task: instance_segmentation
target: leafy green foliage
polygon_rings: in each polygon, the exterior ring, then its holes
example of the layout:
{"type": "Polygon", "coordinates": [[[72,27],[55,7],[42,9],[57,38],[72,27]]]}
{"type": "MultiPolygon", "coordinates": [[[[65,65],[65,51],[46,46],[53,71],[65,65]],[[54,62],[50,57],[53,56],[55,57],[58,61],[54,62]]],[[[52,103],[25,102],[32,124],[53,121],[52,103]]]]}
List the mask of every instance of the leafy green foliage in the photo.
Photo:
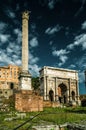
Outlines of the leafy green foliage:
{"type": "Polygon", "coordinates": [[[39,79],[39,77],[33,77],[32,80],[32,86],[34,89],[35,90],[39,89],[40,84],[39,79]]]}
{"type": "Polygon", "coordinates": [[[81,100],[81,103],[82,107],[86,107],[86,98],[85,98],[81,100]]]}

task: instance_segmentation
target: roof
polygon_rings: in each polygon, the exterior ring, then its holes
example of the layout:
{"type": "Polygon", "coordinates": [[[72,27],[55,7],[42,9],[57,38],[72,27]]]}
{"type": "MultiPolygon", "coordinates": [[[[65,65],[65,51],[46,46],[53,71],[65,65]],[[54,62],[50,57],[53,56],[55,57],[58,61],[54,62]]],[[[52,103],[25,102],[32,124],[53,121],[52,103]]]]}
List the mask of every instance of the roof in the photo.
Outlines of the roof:
{"type": "Polygon", "coordinates": [[[57,70],[70,72],[77,73],[79,72],[76,70],[67,69],[63,68],[60,68],[48,66],[44,66],[40,71],[42,71],[44,69],[48,69],[57,70]]]}

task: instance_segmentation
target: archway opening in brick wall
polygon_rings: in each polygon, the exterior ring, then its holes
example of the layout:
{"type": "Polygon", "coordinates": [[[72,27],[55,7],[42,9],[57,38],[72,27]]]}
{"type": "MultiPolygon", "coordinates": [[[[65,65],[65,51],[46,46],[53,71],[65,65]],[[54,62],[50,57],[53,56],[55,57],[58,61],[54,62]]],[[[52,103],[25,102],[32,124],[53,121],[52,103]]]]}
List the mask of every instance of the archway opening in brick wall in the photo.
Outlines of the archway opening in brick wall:
{"type": "Polygon", "coordinates": [[[66,104],[67,102],[67,86],[65,84],[61,83],[58,87],[58,91],[57,89],[58,93],[59,102],[62,103],[66,104]]]}
{"type": "Polygon", "coordinates": [[[53,90],[50,90],[49,93],[49,97],[50,101],[54,101],[54,94],[53,90]]]}
{"type": "Polygon", "coordinates": [[[14,83],[11,82],[10,85],[10,89],[14,89],[14,83]]]}

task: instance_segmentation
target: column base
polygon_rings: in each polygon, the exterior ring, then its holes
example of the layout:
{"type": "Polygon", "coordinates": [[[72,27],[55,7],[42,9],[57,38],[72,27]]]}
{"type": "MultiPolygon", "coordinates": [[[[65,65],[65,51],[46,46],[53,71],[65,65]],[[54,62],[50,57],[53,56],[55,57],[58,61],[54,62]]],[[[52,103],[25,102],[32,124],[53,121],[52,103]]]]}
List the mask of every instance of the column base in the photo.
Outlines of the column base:
{"type": "Polygon", "coordinates": [[[21,73],[20,74],[20,78],[19,76],[20,82],[20,89],[23,90],[32,90],[31,79],[31,74],[28,72],[23,72],[21,73]]]}

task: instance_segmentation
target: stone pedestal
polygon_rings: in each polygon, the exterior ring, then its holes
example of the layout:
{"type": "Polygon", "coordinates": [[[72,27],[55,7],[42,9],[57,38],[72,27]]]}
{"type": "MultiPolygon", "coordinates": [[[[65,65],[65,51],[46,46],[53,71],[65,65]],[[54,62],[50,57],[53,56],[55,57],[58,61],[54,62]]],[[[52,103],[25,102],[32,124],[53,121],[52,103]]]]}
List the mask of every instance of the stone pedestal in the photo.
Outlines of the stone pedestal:
{"type": "Polygon", "coordinates": [[[31,75],[27,72],[22,72],[20,75],[19,80],[20,78],[20,86],[21,88],[19,89],[24,90],[32,90],[31,81],[31,75]]]}

